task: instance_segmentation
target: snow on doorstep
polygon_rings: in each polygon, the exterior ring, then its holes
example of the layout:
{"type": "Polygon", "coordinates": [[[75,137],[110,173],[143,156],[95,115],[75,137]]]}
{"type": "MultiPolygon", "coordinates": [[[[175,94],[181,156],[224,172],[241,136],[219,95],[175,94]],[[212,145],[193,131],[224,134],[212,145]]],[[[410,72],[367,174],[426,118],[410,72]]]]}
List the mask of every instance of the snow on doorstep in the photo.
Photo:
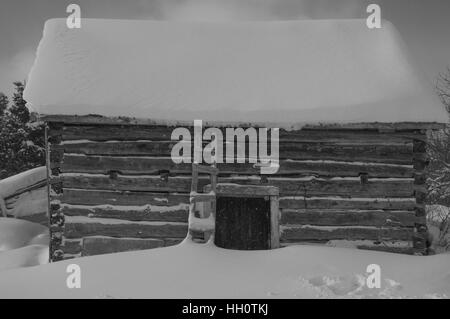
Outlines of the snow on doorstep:
{"type": "Polygon", "coordinates": [[[447,120],[447,114],[428,83],[419,75],[395,27],[385,20],[382,29],[368,29],[364,20],[313,20],[257,22],[195,22],[100,20],[83,19],[82,29],[68,29],[65,19],[53,19],[46,23],[43,38],[39,46],[36,60],[29,76],[25,96],[31,108],[43,114],[124,116],[160,120],[201,120],[240,122],[318,123],[391,122],[441,122],[447,120]]]}
{"type": "Polygon", "coordinates": [[[114,298],[181,298],[186,299],[209,298],[396,298],[417,297],[428,298],[439,297],[444,298],[450,296],[450,254],[422,257],[340,248],[313,246],[292,246],[280,249],[260,251],[238,251],[222,249],[209,245],[192,244],[185,242],[176,246],[147,250],[79,258],[31,268],[8,270],[0,273],[0,298],[100,298],[107,296],[114,298]],[[82,273],[81,289],[66,289],[67,266],[74,263],[80,266],[82,273]],[[378,264],[381,268],[381,288],[370,289],[365,285],[368,275],[367,266],[371,264],[378,264]]]}

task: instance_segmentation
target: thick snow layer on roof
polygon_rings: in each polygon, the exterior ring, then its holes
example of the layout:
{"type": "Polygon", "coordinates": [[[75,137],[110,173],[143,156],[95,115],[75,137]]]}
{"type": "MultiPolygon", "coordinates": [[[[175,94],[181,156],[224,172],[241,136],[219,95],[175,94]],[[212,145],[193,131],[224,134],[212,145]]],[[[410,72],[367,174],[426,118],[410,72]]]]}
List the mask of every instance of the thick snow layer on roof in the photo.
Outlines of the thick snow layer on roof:
{"type": "Polygon", "coordinates": [[[30,107],[42,114],[86,115],[94,114],[170,120],[257,121],[310,123],[343,122],[447,122],[447,114],[428,83],[418,74],[396,29],[385,20],[381,29],[368,29],[364,20],[311,20],[259,22],[185,22],[163,21],[82,20],[82,29],[67,29],[65,18],[47,21],[34,66],[29,76],[25,97],[30,107]]]}

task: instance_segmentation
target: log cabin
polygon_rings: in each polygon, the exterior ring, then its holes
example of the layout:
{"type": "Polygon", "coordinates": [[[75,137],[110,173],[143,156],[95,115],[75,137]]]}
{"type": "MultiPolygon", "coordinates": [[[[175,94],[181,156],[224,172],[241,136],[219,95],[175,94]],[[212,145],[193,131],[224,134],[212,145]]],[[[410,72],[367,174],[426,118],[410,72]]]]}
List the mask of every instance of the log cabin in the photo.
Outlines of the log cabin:
{"type": "MultiPolygon", "coordinates": [[[[230,192],[222,193],[225,214],[221,220],[243,227],[221,234],[221,242],[226,244],[236,232],[251,241],[251,229],[260,227],[261,232],[271,232],[281,247],[296,244],[321,244],[413,254],[426,254],[426,143],[428,131],[442,128],[448,116],[427,82],[419,72],[394,26],[385,20],[381,29],[368,29],[364,20],[335,20],[244,22],[190,22],[105,20],[85,19],[81,29],[68,29],[63,18],[47,21],[25,92],[28,107],[37,112],[46,123],[47,158],[51,236],[51,257],[53,261],[74,257],[175,245],[187,236],[192,164],[173,162],[170,151],[177,142],[172,139],[172,132],[179,127],[193,128],[194,120],[203,120],[205,128],[278,128],[279,168],[275,174],[262,175],[258,167],[250,163],[218,163],[218,185],[267,186],[267,190],[256,190],[262,200],[251,199],[235,200],[230,192]],[[267,210],[268,194],[273,201],[272,214],[254,212],[267,210]],[[256,209],[251,213],[241,209],[245,202],[256,209]]],[[[199,175],[198,187],[206,189],[209,179],[199,175]]],[[[259,246],[241,245],[246,250],[259,246]]]]}

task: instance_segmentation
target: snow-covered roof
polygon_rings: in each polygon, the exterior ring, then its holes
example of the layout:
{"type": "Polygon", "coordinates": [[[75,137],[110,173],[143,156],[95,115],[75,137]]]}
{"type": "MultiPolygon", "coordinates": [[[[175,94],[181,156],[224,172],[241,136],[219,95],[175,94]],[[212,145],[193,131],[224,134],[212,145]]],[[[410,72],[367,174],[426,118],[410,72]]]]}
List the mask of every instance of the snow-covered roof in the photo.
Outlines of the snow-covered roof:
{"type": "Polygon", "coordinates": [[[53,19],[46,23],[43,38],[39,46],[36,60],[29,76],[25,97],[31,108],[43,114],[80,115],[94,114],[170,120],[258,121],[312,123],[397,122],[446,122],[448,117],[444,108],[435,96],[431,86],[417,71],[397,31],[391,23],[384,21],[381,29],[369,29],[364,20],[313,20],[257,22],[195,22],[110,20],[82,19],[82,29],[67,29],[66,19],[53,19]]]}

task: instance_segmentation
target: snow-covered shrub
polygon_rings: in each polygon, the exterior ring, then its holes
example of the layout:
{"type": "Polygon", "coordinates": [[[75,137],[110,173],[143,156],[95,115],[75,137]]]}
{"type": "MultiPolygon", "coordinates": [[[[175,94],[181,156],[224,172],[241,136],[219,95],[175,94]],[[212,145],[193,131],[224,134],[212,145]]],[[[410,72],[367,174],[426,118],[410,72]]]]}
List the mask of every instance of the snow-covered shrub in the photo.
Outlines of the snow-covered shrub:
{"type": "MultiPolygon", "coordinates": [[[[31,116],[28,110],[25,106],[25,102],[22,97],[24,85],[18,81],[16,84],[16,92],[13,98],[13,104],[0,113],[0,180],[8,177],[33,168],[45,165],[45,150],[44,123],[30,121],[31,116]]],[[[2,94],[2,105],[8,105],[8,100],[2,94]]]]}
{"type": "MultiPolygon", "coordinates": [[[[429,231],[433,239],[432,248],[437,252],[450,250],[450,125],[446,125],[443,129],[428,132],[427,154],[429,159],[429,164],[427,168],[428,203],[427,210],[427,220],[429,231]]],[[[450,66],[446,72],[440,75],[436,84],[436,91],[446,109],[450,114],[450,66]]]]}

